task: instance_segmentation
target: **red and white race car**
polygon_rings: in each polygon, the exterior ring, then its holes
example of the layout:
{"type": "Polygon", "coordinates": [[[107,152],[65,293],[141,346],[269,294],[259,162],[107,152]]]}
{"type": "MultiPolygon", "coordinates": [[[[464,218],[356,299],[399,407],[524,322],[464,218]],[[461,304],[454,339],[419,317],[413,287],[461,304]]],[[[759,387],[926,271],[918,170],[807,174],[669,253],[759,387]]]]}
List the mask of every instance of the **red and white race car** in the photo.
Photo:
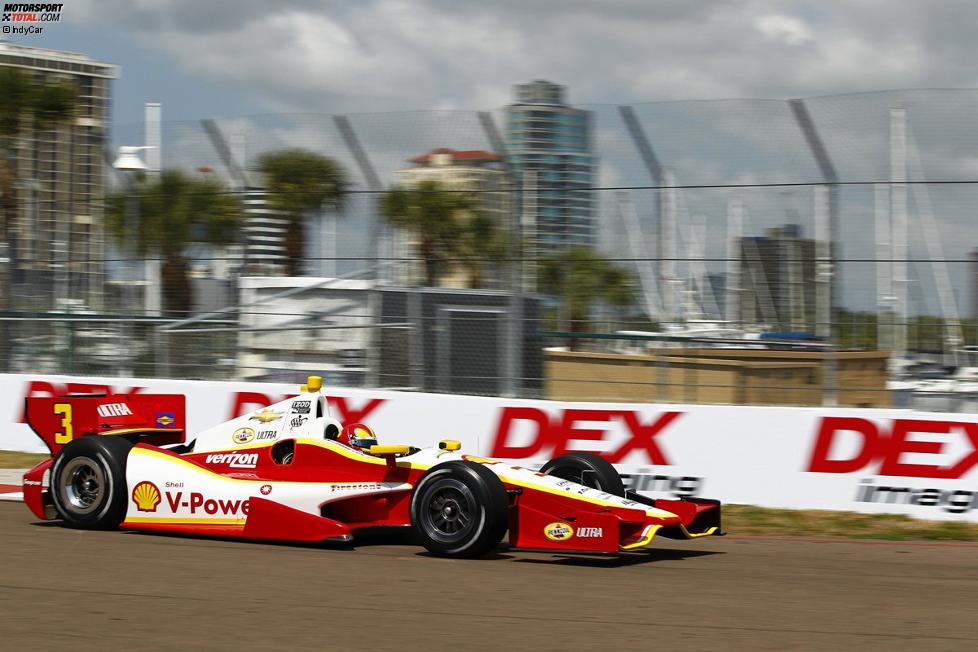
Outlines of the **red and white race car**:
{"type": "Polygon", "coordinates": [[[435,555],[467,557],[482,556],[498,546],[506,533],[512,548],[583,553],[615,553],[648,548],[656,534],[673,538],[693,538],[720,534],[720,502],[706,499],[653,500],[625,490],[618,474],[608,462],[592,453],[570,453],[553,459],[537,471],[461,452],[459,442],[445,440],[436,448],[380,445],[367,426],[351,423],[345,427],[330,416],[319,377],[311,377],[298,395],[209,429],[186,441],[183,395],[76,395],[26,398],[26,421],[48,446],[53,456],[24,474],[23,488],[26,505],[40,518],[59,518],[71,527],[95,529],[118,528],[249,539],[307,542],[351,541],[358,530],[380,527],[413,528],[422,544],[435,555]]]}

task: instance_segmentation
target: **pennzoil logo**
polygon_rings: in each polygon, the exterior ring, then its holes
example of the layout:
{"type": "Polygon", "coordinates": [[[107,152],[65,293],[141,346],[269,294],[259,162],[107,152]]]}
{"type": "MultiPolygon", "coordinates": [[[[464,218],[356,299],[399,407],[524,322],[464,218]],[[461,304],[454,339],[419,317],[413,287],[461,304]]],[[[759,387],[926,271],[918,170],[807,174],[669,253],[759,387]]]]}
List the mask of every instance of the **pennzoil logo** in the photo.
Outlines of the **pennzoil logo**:
{"type": "Polygon", "coordinates": [[[161,494],[158,488],[154,483],[147,481],[140,481],[134,488],[132,494],[132,499],[136,506],[138,511],[147,512],[155,512],[161,500],[161,494]]]}
{"type": "Polygon", "coordinates": [[[251,442],[255,437],[255,432],[252,428],[244,427],[234,431],[232,435],[232,440],[237,444],[243,444],[251,442]]]}
{"type": "Polygon", "coordinates": [[[574,531],[571,525],[561,522],[555,522],[547,525],[544,529],[544,534],[546,538],[552,541],[564,541],[569,539],[574,536],[574,531]]]}

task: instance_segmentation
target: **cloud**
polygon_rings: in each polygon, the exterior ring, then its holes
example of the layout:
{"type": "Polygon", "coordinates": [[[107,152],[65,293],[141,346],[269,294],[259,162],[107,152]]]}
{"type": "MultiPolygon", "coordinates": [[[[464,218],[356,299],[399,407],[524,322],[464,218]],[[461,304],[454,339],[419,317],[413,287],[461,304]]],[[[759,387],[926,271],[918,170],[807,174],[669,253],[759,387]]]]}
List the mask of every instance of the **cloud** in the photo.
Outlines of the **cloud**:
{"type": "Polygon", "coordinates": [[[769,38],[779,40],[789,45],[802,45],[813,40],[812,35],[805,23],[795,17],[778,14],[768,14],[759,17],[754,24],[761,33],[769,38]]]}
{"type": "Polygon", "coordinates": [[[694,98],[803,96],[879,88],[974,83],[970,30],[962,28],[978,19],[978,5],[947,1],[924,10],[911,3],[896,11],[882,0],[860,0],[830,5],[813,1],[715,0],[686,3],[633,0],[599,2],[583,0],[479,3],[442,0],[369,0],[346,2],[240,0],[234,4],[180,0],[81,0],[72,6],[70,19],[135,33],[141,43],[160,52],[189,72],[238,85],[275,111],[368,111],[429,108],[492,107],[507,102],[511,83],[541,76],[569,84],[576,102],[606,102],[694,98]]]}
{"type": "MultiPolygon", "coordinates": [[[[893,0],[850,0],[844,4],[802,0],[699,0],[691,3],[660,0],[557,0],[470,2],[455,0],[365,0],[345,2],[314,0],[245,0],[203,3],[187,0],[76,0],[65,19],[129,32],[143,45],[195,76],[235,86],[271,112],[310,114],[352,113],[355,126],[385,179],[408,157],[436,146],[486,147],[473,113],[452,113],[454,109],[493,110],[509,102],[512,83],[544,77],[567,85],[572,103],[594,105],[602,182],[642,183],[648,179],[614,111],[615,104],[687,99],[807,97],[893,88],[976,86],[973,26],[978,20],[978,4],[962,0],[894,5],[893,0]],[[416,109],[439,109],[439,113],[406,113],[416,109]]],[[[636,108],[664,164],[677,170],[680,182],[813,181],[816,167],[784,103],[727,101],[648,104],[636,108]]],[[[888,172],[888,109],[907,105],[928,175],[974,176],[978,138],[970,136],[978,96],[903,93],[819,98],[809,107],[844,180],[885,179],[888,172]]],[[[263,144],[305,144],[332,153],[339,147],[330,124],[315,116],[294,116],[281,124],[249,126],[249,152],[263,144]]],[[[748,198],[754,232],[795,216],[811,225],[811,190],[764,190],[748,198]]],[[[872,188],[844,192],[842,223],[847,255],[872,258],[872,188]]],[[[970,195],[947,189],[935,201],[950,256],[961,257],[972,238],[958,234],[970,225],[970,195]]],[[[726,196],[715,191],[688,192],[689,211],[708,215],[713,233],[722,233],[726,196]]],[[[867,294],[873,275],[865,274],[846,291],[867,294]]],[[[648,215],[649,198],[637,192],[634,203],[648,215]]],[[[204,149],[189,132],[184,142],[204,149]]]]}

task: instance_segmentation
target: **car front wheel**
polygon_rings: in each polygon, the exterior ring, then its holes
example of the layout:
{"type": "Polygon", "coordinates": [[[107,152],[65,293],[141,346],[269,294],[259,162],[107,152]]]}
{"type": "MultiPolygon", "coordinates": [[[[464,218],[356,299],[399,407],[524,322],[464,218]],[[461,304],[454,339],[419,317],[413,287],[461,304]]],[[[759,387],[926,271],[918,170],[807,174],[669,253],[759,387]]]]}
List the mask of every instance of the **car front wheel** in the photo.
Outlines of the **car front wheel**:
{"type": "Polygon", "coordinates": [[[433,467],[424,474],[413,491],[411,502],[411,522],[426,549],[436,555],[469,558],[483,556],[498,546],[508,527],[508,496],[499,477],[483,465],[469,461],[449,461],[433,467]]]}

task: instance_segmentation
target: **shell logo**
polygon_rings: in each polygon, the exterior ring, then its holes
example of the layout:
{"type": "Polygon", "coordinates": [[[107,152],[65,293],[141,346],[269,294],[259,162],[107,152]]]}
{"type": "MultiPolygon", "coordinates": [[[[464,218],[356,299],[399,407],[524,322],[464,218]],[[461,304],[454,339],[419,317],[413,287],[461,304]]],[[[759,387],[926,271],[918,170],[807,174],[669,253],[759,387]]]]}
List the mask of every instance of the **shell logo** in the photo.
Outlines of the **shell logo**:
{"type": "Polygon", "coordinates": [[[161,500],[161,495],[157,486],[151,482],[147,481],[140,481],[134,488],[132,494],[132,498],[138,510],[145,512],[155,512],[161,500]]]}
{"type": "Polygon", "coordinates": [[[560,522],[555,522],[547,525],[544,529],[544,534],[546,538],[552,541],[564,541],[571,538],[574,533],[572,526],[566,523],[560,522]]]}
{"type": "Polygon", "coordinates": [[[232,435],[232,440],[237,444],[244,444],[252,441],[255,437],[255,432],[252,428],[244,427],[234,431],[232,435]]]}

